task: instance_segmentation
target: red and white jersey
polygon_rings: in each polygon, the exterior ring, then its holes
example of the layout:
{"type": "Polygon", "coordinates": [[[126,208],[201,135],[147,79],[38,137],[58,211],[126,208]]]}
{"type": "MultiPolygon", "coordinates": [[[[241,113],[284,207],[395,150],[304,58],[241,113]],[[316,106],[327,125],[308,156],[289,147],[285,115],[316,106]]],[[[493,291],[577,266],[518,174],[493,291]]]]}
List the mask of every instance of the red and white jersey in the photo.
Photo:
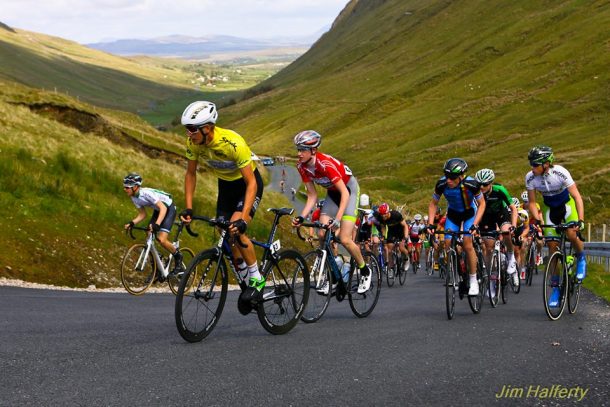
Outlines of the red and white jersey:
{"type": "Polygon", "coordinates": [[[343,163],[331,156],[316,151],[315,158],[315,163],[313,168],[307,165],[301,163],[297,163],[297,168],[304,183],[313,182],[327,189],[335,190],[334,184],[336,184],[341,179],[346,185],[352,176],[351,170],[343,163]]]}

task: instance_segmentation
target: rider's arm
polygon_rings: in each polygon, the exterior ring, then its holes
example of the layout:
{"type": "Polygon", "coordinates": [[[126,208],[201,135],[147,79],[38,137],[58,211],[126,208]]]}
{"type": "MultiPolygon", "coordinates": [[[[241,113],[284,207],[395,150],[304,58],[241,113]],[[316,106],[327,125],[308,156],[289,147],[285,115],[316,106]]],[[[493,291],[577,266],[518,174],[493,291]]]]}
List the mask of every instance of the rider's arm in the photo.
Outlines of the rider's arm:
{"type": "Polygon", "coordinates": [[[406,239],[409,235],[409,228],[405,220],[404,219],[401,222],[401,226],[402,224],[404,232],[404,236],[406,239]]]}
{"type": "Polygon", "coordinates": [[[144,207],[137,208],[138,210],[138,215],[131,221],[135,224],[139,223],[140,222],[145,219],[147,215],[144,207]]]}
{"type": "Polygon", "coordinates": [[[515,205],[511,203],[509,206],[509,208],[511,212],[511,224],[514,228],[515,227],[517,226],[518,212],[518,211],[515,205]]]}
{"type": "Polygon", "coordinates": [[[317,192],[315,186],[313,182],[309,181],[304,184],[306,189],[307,195],[307,201],[300,215],[301,217],[306,218],[310,212],[315,206],[317,202],[317,192]]]}
{"type": "Polygon", "coordinates": [[[568,191],[573,198],[575,202],[576,208],[578,215],[578,219],[584,221],[584,206],[582,198],[576,185],[577,184],[572,184],[569,188],[568,186],[568,191]]]}
{"type": "Polygon", "coordinates": [[[246,185],[246,188],[244,202],[241,218],[247,222],[250,222],[251,218],[250,213],[254,203],[257,191],[257,184],[253,169],[250,164],[240,169],[241,174],[246,185]]]}
{"type": "Polygon", "coordinates": [[[433,198],[430,202],[428,211],[429,209],[428,215],[429,219],[429,223],[432,224],[433,222],[434,217],[435,217],[438,206],[438,200],[437,200],[433,198]]]}
{"type": "Polygon", "coordinates": [[[473,224],[478,226],[482,218],[486,208],[486,202],[483,196],[483,194],[479,194],[479,198],[476,199],[477,203],[477,209],[475,217],[473,224]]]}
{"type": "Polygon", "coordinates": [[[186,209],[193,209],[193,198],[196,185],[197,170],[198,162],[197,160],[187,160],[187,168],[185,176],[185,205],[186,209]]]}

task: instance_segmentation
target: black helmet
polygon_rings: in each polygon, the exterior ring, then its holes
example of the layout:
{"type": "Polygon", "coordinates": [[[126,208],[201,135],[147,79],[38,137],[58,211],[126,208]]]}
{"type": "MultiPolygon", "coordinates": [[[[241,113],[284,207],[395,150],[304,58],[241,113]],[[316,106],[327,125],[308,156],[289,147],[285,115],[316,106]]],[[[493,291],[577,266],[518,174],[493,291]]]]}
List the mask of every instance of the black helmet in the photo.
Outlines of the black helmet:
{"type": "Polygon", "coordinates": [[[141,186],[142,182],[142,178],[139,174],[135,173],[130,173],[124,178],[123,183],[124,187],[128,187],[141,186]]]}
{"type": "Polygon", "coordinates": [[[554,156],[552,148],[544,145],[537,145],[530,150],[528,154],[528,159],[531,164],[543,164],[546,162],[552,163],[554,160],[554,156]]]}
{"type": "Polygon", "coordinates": [[[459,158],[451,158],[445,162],[444,167],[444,174],[448,177],[454,176],[458,176],[464,174],[468,168],[467,163],[463,159],[459,158]]]}

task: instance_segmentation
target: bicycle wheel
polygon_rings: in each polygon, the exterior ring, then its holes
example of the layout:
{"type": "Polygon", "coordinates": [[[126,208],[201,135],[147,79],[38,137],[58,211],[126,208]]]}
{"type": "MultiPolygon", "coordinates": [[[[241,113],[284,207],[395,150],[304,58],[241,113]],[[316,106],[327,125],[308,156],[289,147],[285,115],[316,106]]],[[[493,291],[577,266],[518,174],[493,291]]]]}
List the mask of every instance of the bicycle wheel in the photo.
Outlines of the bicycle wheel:
{"type": "Polygon", "coordinates": [[[407,274],[407,270],[406,268],[407,264],[407,260],[404,255],[404,254],[401,253],[399,257],[400,258],[399,271],[399,282],[401,286],[405,284],[407,274]]]}
{"type": "Polygon", "coordinates": [[[395,275],[397,271],[397,262],[398,262],[396,254],[393,252],[391,252],[390,255],[394,264],[391,268],[388,264],[386,276],[386,280],[388,287],[392,287],[394,285],[395,281],[395,275]]]}
{"type": "Polygon", "coordinates": [[[433,270],[434,260],[434,249],[435,248],[431,247],[428,252],[428,254],[426,257],[426,271],[429,276],[433,275],[434,269],[433,270]]]}
{"type": "Polygon", "coordinates": [[[531,286],[533,278],[534,270],[537,266],[536,265],[536,249],[535,244],[536,243],[532,242],[529,247],[527,252],[526,265],[526,277],[525,284],[531,286]]]}
{"type": "Polygon", "coordinates": [[[567,277],[563,255],[561,252],[555,252],[550,257],[544,274],[543,295],[544,305],[548,318],[554,321],[560,318],[565,308],[565,304],[567,277]],[[559,290],[559,304],[555,307],[549,306],[549,300],[554,290],[559,290]]]}
{"type": "Polygon", "coordinates": [[[491,261],[489,273],[489,285],[488,294],[490,301],[490,303],[493,308],[497,307],[501,290],[500,285],[500,265],[498,253],[494,250],[491,261]]]}
{"type": "Polygon", "coordinates": [[[479,286],[479,294],[476,296],[468,296],[469,305],[473,313],[477,314],[481,311],[484,293],[486,292],[486,282],[487,280],[484,275],[484,269],[482,256],[482,252],[476,251],[477,259],[477,278],[479,286]]]}
{"type": "Polygon", "coordinates": [[[306,323],[312,323],[317,321],[323,316],[327,309],[332,295],[332,290],[330,289],[325,293],[317,291],[327,284],[331,287],[330,269],[327,262],[323,265],[320,264],[322,257],[318,252],[314,250],[306,254],[304,258],[309,270],[309,282],[310,290],[307,305],[300,319],[306,323]]]}
{"type": "Polygon", "coordinates": [[[362,294],[358,293],[358,287],[360,279],[360,274],[353,263],[350,272],[350,276],[347,288],[350,307],[355,315],[360,318],[367,317],[372,312],[376,305],[379,297],[382,282],[380,268],[376,258],[371,252],[366,251],[362,253],[365,262],[371,273],[371,284],[368,290],[362,294]]]}
{"type": "Polygon", "coordinates": [[[309,271],[305,260],[301,254],[294,250],[286,249],[276,254],[276,260],[268,262],[263,272],[263,276],[266,276],[266,283],[262,293],[262,300],[257,303],[257,312],[260,323],[269,333],[277,335],[289,332],[296,324],[301,317],[307,304],[310,290],[309,271]]]}
{"type": "Polygon", "coordinates": [[[446,299],[446,310],[449,321],[454,317],[455,299],[455,292],[457,288],[457,267],[455,254],[450,252],[446,258],[447,262],[447,268],[445,277],[446,299]]]}
{"type": "Polygon", "coordinates": [[[573,262],[568,268],[568,277],[569,283],[567,287],[567,295],[568,309],[570,314],[574,314],[578,307],[579,299],[580,295],[580,291],[582,283],[576,279],[576,274],[575,265],[573,262]]]}
{"type": "MultiPolygon", "coordinates": [[[[182,271],[176,274],[170,271],[167,280],[169,287],[173,294],[177,295],[182,276],[184,275],[184,272],[194,257],[194,252],[189,248],[179,248],[180,252],[183,256],[182,271]]],[[[187,292],[191,289],[196,273],[190,273],[191,280],[189,285],[188,282],[185,289],[187,292]]]]}
{"type": "Polygon", "coordinates": [[[199,342],[210,334],[220,317],[226,300],[228,282],[227,267],[223,257],[219,257],[217,249],[202,251],[192,260],[180,283],[175,304],[175,320],[177,328],[182,338],[189,342],[199,342]],[[192,281],[191,290],[187,289],[192,281]]]}
{"type": "Polygon", "coordinates": [[[122,260],[121,267],[121,281],[126,291],[133,295],[141,295],[153,284],[156,272],[156,264],[152,253],[150,252],[146,255],[147,244],[135,244],[129,248],[122,260]]]}

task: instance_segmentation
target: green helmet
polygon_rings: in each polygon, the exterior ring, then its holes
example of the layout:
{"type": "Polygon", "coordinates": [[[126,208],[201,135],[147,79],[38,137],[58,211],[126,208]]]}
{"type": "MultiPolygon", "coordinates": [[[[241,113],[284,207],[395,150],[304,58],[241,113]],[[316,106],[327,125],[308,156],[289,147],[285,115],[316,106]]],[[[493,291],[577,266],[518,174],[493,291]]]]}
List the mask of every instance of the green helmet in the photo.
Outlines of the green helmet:
{"type": "Polygon", "coordinates": [[[546,162],[552,163],[554,160],[554,156],[552,148],[544,145],[537,145],[530,150],[528,154],[528,159],[531,164],[543,164],[546,162]]]}

